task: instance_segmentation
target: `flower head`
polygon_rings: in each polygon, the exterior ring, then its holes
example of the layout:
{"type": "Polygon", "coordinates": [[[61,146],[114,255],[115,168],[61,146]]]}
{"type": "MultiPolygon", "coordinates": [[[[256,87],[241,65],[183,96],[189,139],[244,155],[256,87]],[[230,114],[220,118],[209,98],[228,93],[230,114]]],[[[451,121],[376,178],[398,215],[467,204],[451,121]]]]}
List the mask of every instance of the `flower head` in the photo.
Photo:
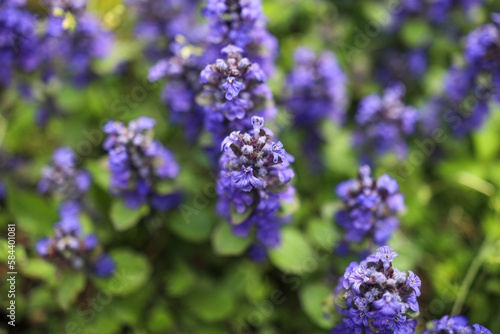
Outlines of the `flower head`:
{"type": "Polygon", "coordinates": [[[408,281],[411,275],[407,278],[405,273],[393,267],[392,260],[395,254],[390,247],[386,246],[378,248],[376,252],[359,263],[354,262],[349,265],[335,292],[336,297],[344,293],[345,305],[337,305],[337,309],[344,317],[342,323],[332,330],[332,334],[373,332],[394,333],[414,333],[416,325],[416,320],[409,319],[418,311],[417,294],[416,290],[409,285],[408,281]]]}
{"type": "Polygon", "coordinates": [[[248,237],[252,228],[256,228],[256,240],[249,253],[256,256],[255,260],[261,260],[263,251],[266,247],[277,247],[280,243],[280,226],[286,222],[286,217],[281,217],[278,213],[283,201],[293,200],[294,188],[288,184],[295,174],[289,165],[293,158],[286,152],[281,144],[280,153],[284,158],[275,161],[273,153],[273,147],[278,145],[263,127],[264,123],[262,118],[254,116],[251,121],[255,128],[252,134],[248,133],[234,132],[223,140],[221,149],[223,153],[219,161],[220,171],[217,186],[217,192],[219,196],[217,207],[218,214],[226,218],[232,226],[234,235],[248,237]]]}
{"type": "Polygon", "coordinates": [[[422,334],[436,334],[440,333],[459,334],[493,334],[487,328],[478,324],[475,324],[471,326],[468,324],[468,320],[465,316],[461,316],[457,315],[451,317],[446,315],[440,319],[432,321],[428,326],[429,329],[423,332],[422,334]]]}
{"type": "MultiPolygon", "coordinates": [[[[336,188],[336,194],[343,201],[344,207],[336,213],[336,221],[345,231],[345,240],[349,242],[354,242],[358,243],[364,240],[381,245],[386,243],[400,223],[396,214],[405,211],[404,197],[399,191],[399,187],[397,181],[386,174],[382,175],[376,179],[371,176],[371,171],[369,166],[365,165],[359,168],[357,178],[341,182],[336,188]]],[[[388,247],[384,251],[384,256],[387,255],[387,258],[381,258],[384,263],[392,262],[392,259],[398,254],[391,252],[392,248],[388,247]]]]}
{"type": "Polygon", "coordinates": [[[170,193],[160,192],[157,187],[161,181],[176,178],[179,172],[179,167],[172,153],[158,141],[152,139],[151,131],[155,124],[155,120],[151,118],[142,116],[135,120],[131,121],[127,128],[122,122],[110,121],[106,123],[103,130],[109,135],[102,146],[109,152],[108,166],[111,172],[111,191],[115,196],[123,197],[126,205],[131,208],[137,208],[147,202],[159,210],[165,210],[177,204],[177,197],[170,193]]]}

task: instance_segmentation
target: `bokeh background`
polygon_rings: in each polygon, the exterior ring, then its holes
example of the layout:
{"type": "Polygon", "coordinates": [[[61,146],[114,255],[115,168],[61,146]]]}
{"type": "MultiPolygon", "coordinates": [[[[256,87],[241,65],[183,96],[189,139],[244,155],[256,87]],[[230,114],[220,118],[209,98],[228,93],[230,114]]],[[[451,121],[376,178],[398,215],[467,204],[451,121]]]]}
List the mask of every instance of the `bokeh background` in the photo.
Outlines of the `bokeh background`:
{"type": "MultiPolygon", "coordinates": [[[[34,87],[37,96],[50,93],[61,113],[40,127],[35,121],[40,104],[21,95],[18,85],[0,86],[0,120],[1,180],[6,186],[6,197],[1,201],[0,222],[1,328],[7,331],[5,312],[8,303],[6,277],[7,242],[5,236],[8,223],[17,223],[17,261],[16,327],[13,333],[256,333],[263,334],[294,333],[327,333],[338,318],[329,315],[328,298],[352,257],[340,257],[332,251],[341,239],[341,231],[332,218],[340,203],[332,190],[341,181],[356,176],[359,154],[351,145],[353,117],[360,99],[367,94],[384,90],[386,73],[404,82],[408,90],[405,100],[425,114],[425,101],[443,90],[443,79],[452,63],[463,62],[464,35],[489,20],[490,13],[500,8],[496,1],[487,1],[470,13],[458,8],[448,12],[444,23],[432,23],[425,14],[406,18],[396,27],[390,26],[386,4],[378,1],[263,0],[269,31],[279,39],[280,50],[276,72],[269,80],[280,113],[271,126],[295,159],[297,198],[294,217],[283,233],[283,245],[264,263],[253,263],[244,252],[246,242],[230,235],[226,222],[214,213],[214,204],[212,168],[202,142],[187,143],[182,127],[169,122],[169,110],[159,101],[163,82],[149,84],[146,76],[153,62],[146,51],[152,45],[134,32],[137,9],[118,0],[89,0],[88,7],[116,37],[110,55],[91,63],[97,77],[78,87],[62,79],[48,86],[27,75],[21,79],[34,87]],[[183,202],[196,209],[187,219],[177,208],[164,213],[142,214],[112,210],[114,198],[109,194],[102,127],[110,118],[126,122],[144,114],[156,119],[155,137],[173,151],[182,169],[175,185],[183,194],[183,202]],[[118,264],[114,278],[74,278],[77,273],[62,271],[39,257],[33,249],[37,239],[52,233],[52,224],[57,221],[57,200],[39,195],[36,190],[42,167],[48,163],[55,147],[71,146],[79,157],[79,164],[91,172],[93,183],[87,197],[92,213],[80,216],[86,232],[96,232],[101,244],[118,264]],[[347,122],[342,127],[327,121],[321,123],[323,168],[319,169],[300,151],[306,135],[299,130],[291,130],[291,117],[284,105],[287,73],[292,69],[294,48],[305,45],[316,51],[333,50],[348,76],[349,109],[347,122]],[[402,54],[417,49],[425,54],[424,71],[414,76],[402,54]],[[146,95],[138,100],[126,101],[137,87],[145,87],[146,95]],[[132,219],[132,228],[120,228],[120,221],[132,219]],[[7,168],[7,160],[16,157],[15,168],[7,168]]],[[[410,152],[423,151],[425,159],[400,161],[391,153],[382,157],[374,168],[376,176],[387,172],[398,180],[408,209],[401,217],[401,226],[388,243],[401,255],[394,262],[399,269],[415,271],[422,280],[420,330],[428,321],[451,313],[454,306],[473,323],[481,323],[495,333],[500,333],[500,162],[500,112],[494,103],[484,126],[469,135],[456,137],[444,128],[446,135],[440,142],[431,141],[418,130],[410,140],[410,152]]],[[[30,9],[38,12],[40,4],[29,0],[30,9]]]]}

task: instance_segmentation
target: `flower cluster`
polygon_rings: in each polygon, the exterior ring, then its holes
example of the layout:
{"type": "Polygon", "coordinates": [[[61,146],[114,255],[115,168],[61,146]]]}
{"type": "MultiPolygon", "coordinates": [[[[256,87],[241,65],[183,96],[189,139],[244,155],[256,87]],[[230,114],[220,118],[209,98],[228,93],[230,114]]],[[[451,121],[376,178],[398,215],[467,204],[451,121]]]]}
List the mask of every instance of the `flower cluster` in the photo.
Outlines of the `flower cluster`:
{"type": "Polygon", "coordinates": [[[298,47],[294,53],[294,68],[288,76],[285,84],[286,96],[286,106],[293,116],[293,124],[296,129],[304,129],[307,133],[304,142],[303,153],[313,163],[309,164],[315,169],[320,169],[322,162],[318,149],[324,141],[319,131],[319,126],[322,121],[329,119],[338,124],[342,124],[345,120],[348,99],[346,90],[347,82],[347,77],[332,52],[324,52],[317,57],[313,51],[306,47],[298,47]]]}
{"type": "Polygon", "coordinates": [[[462,136],[480,128],[489,114],[489,101],[500,101],[499,87],[500,83],[500,14],[493,13],[491,17],[493,22],[482,25],[471,32],[466,38],[465,57],[466,63],[462,66],[453,65],[449,70],[443,84],[444,88],[443,94],[433,97],[432,101],[437,101],[441,106],[441,112],[435,112],[427,116],[432,124],[440,124],[443,120],[450,126],[455,135],[462,136]]]}
{"type": "Polygon", "coordinates": [[[372,94],[365,97],[360,101],[355,117],[358,127],[354,133],[354,145],[362,150],[364,154],[363,159],[369,159],[375,150],[380,154],[393,150],[399,158],[404,158],[407,154],[407,147],[406,138],[414,132],[416,122],[419,118],[417,110],[411,106],[405,105],[402,100],[405,93],[405,87],[401,84],[394,84],[385,90],[383,96],[372,94]]]}
{"type": "Polygon", "coordinates": [[[207,18],[209,26],[208,40],[210,44],[207,52],[214,54],[213,60],[218,56],[218,52],[220,48],[228,44],[235,45],[244,49],[248,57],[252,62],[260,64],[266,74],[269,75],[274,72],[274,62],[277,56],[278,50],[278,44],[277,39],[266,30],[266,18],[262,11],[262,4],[261,0],[208,0],[205,7],[202,12],[203,16],[207,18]]]}
{"type": "Polygon", "coordinates": [[[493,334],[492,332],[483,326],[477,324],[471,325],[473,326],[468,325],[468,319],[464,316],[455,316],[449,317],[451,316],[445,316],[441,319],[432,321],[431,328],[423,332],[422,334],[437,334],[441,333],[456,334],[493,334]]]}
{"type": "Polygon", "coordinates": [[[62,147],[55,150],[52,157],[50,165],[46,166],[42,169],[42,176],[38,184],[38,191],[43,194],[51,194],[60,197],[63,202],[72,201],[80,201],[90,187],[91,179],[89,172],[83,169],[77,168],[77,158],[73,151],[68,147],[62,147]]]}
{"type": "Polygon", "coordinates": [[[54,236],[40,239],[36,245],[36,250],[39,255],[53,262],[60,267],[65,268],[69,267],[79,271],[91,271],[98,276],[103,277],[112,275],[116,266],[113,260],[105,253],[93,254],[98,245],[98,240],[95,234],[82,235],[82,227],[78,217],[80,210],[78,202],[67,202],[61,206],[60,211],[61,220],[54,224],[54,236]]]}
{"type": "Polygon", "coordinates": [[[389,85],[393,82],[397,81],[405,83],[407,85],[422,78],[426,71],[428,66],[428,57],[427,50],[418,48],[419,49],[413,49],[405,52],[393,49],[390,49],[381,53],[380,57],[377,58],[375,74],[378,82],[384,85],[389,85]]]}
{"type": "Polygon", "coordinates": [[[179,167],[172,153],[158,141],[152,139],[152,135],[149,131],[153,129],[156,120],[143,116],[131,121],[127,128],[122,122],[110,121],[104,125],[104,132],[109,135],[103,144],[104,149],[108,151],[109,157],[108,165],[111,172],[110,190],[113,195],[123,197],[125,205],[135,209],[146,203],[150,204],[155,208],[162,211],[169,209],[178,203],[179,197],[177,193],[165,193],[161,186],[169,179],[176,178],[179,172],[179,167]]]}
{"type": "Polygon", "coordinates": [[[411,318],[417,315],[420,308],[416,297],[420,296],[421,281],[419,277],[411,271],[407,274],[393,267],[392,260],[399,255],[387,246],[377,248],[376,253],[372,254],[359,263],[353,261],[346,270],[341,286],[335,292],[339,295],[344,290],[343,300],[346,306],[337,306],[339,311],[344,317],[341,323],[332,330],[331,334],[374,333],[386,333],[405,334],[414,333],[417,321],[411,318]]]}
{"type": "Polygon", "coordinates": [[[420,17],[425,18],[431,23],[436,24],[440,24],[449,19],[452,11],[456,9],[462,12],[469,13],[471,12],[485,0],[443,0],[433,1],[411,0],[401,0],[401,7],[396,12],[393,19],[396,26],[398,26],[405,21],[417,16],[420,17]]]}
{"type": "Polygon", "coordinates": [[[18,69],[27,72],[33,70],[36,66],[37,62],[35,49],[38,43],[35,33],[36,20],[34,15],[21,7],[25,4],[25,1],[20,0],[16,1],[0,1],[0,61],[2,65],[0,69],[0,85],[7,86],[11,81],[13,69],[18,69]]]}
{"type": "Polygon", "coordinates": [[[66,72],[70,73],[72,78],[77,85],[84,85],[95,75],[91,67],[92,60],[103,58],[109,53],[113,43],[113,34],[103,26],[95,16],[85,10],[86,1],[61,1],[53,0],[49,1],[52,11],[47,19],[45,34],[41,37],[40,46],[40,53],[44,60],[44,77],[50,77],[52,72],[56,73],[60,69],[58,74],[61,75],[66,72]]]}
{"type": "Polygon", "coordinates": [[[317,58],[313,51],[306,47],[298,47],[294,53],[294,67],[286,81],[287,97],[286,106],[290,110],[294,117],[294,125],[308,127],[317,125],[317,122],[321,121],[326,118],[331,120],[339,124],[343,123],[345,119],[346,107],[348,101],[346,91],[347,77],[337,60],[335,55],[331,52],[324,52],[317,58]]]}
{"type": "Polygon", "coordinates": [[[255,115],[267,118],[273,118],[277,112],[274,105],[271,90],[266,83],[266,76],[257,62],[253,63],[242,55],[243,51],[240,47],[229,45],[220,50],[226,59],[219,59],[213,64],[208,65],[201,71],[200,81],[203,85],[203,90],[197,98],[197,102],[204,107],[205,115],[205,129],[212,133],[215,146],[219,144],[227,134],[233,131],[251,128],[251,117],[255,115]]]}
{"type": "Polygon", "coordinates": [[[295,175],[289,164],[295,159],[285,151],[281,142],[274,142],[268,130],[263,128],[264,119],[260,117],[252,116],[253,132],[248,133],[234,132],[223,141],[221,148],[223,153],[219,161],[220,171],[216,189],[219,196],[217,204],[217,213],[227,219],[231,225],[234,234],[243,237],[248,236],[253,226],[256,230],[256,240],[250,253],[254,259],[259,260],[265,256],[265,247],[276,247],[280,245],[280,228],[287,220],[278,214],[283,201],[288,202],[293,200],[295,191],[294,187],[288,184],[295,175]]]}
{"type": "Polygon", "coordinates": [[[198,39],[204,35],[204,30],[196,25],[196,14],[198,5],[201,0],[173,0],[169,1],[161,0],[126,0],[127,4],[134,7],[136,15],[135,34],[148,43],[146,52],[150,58],[159,59],[169,53],[169,44],[173,41],[176,36],[189,34],[190,39],[198,39]]]}
{"type": "Polygon", "coordinates": [[[202,51],[199,47],[189,44],[186,38],[178,35],[171,44],[171,50],[173,54],[171,57],[161,59],[155,65],[150,68],[148,75],[148,81],[155,82],[165,77],[166,84],[162,92],[162,101],[169,109],[172,122],[182,124],[187,138],[191,141],[195,140],[201,131],[203,125],[204,109],[195,102],[195,97],[201,90],[202,86],[199,79],[199,75],[204,66],[203,61],[202,51]]]}
{"type": "Polygon", "coordinates": [[[399,187],[397,181],[385,173],[376,179],[371,176],[371,171],[369,166],[366,165],[359,168],[357,178],[348,180],[340,183],[336,188],[336,194],[344,202],[344,207],[336,213],[336,221],[345,231],[345,241],[359,243],[365,240],[372,244],[385,245],[399,225],[399,219],[397,214],[405,210],[404,197],[399,191],[399,187]]]}

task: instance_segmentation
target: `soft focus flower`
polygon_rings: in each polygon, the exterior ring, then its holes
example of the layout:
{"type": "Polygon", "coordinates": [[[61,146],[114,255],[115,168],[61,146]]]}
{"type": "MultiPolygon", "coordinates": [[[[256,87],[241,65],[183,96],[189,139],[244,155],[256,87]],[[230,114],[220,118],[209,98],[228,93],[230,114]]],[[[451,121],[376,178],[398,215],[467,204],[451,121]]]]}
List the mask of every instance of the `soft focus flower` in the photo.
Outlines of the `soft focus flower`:
{"type": "Polygon", "coordinates": [[[98,240],[95,234],[82,235],[82,227],[79,219],[80,209],[80,205],[76,202],[68,202],[61,205],[59,212],[61,220],[54,224],[54,232],[53,236],[43,238],[38,240],[35,246],[36,252],[41,256],[62,268],[71,268],[78,271],[87,270],[92,271],[99,276],[110,276],[115,268],[115,262],[108,256],[103,264],[102,255],[97,259],[93,254],[98,245],[98,240]]]}
{"type": "Polygon", "coordinates": [[[155,124],[155,120],[149,117],[141,116],[135,120],[131,121],[127,128],[122,122],[110,121],[105,124],[103,131],[109,135],[103,144],[104,149],[108,150],[109,158],[108,165],[111,172],[111,181],[110,190],[113,195],[123,198],[126,206],[135,209],[146,203],[150,204],[155,208],[162,211],[166,210],[176,205],[178,201],[177,193],[163,193],[157,188],[162,180],[175,179],[179,172],[179,167],[172,153],[158,141],[153,140],[150,132],[155,124]]]}
{"type": "Polygon", "coordinates": [[[91,178],[89,172],[83,169],[77,168],[77,158],[73,151],[68,147],[63,147],[55,150],[52,157],[51,164],[42,168],[42,176],[38,184],[38,191],[43,194],[52,194],[60,197],[64,201],[80,200],[89,189],[91,182],[91,178]]]}
{"type": "Polygon", "coordinates": [[[376,179],[371,176],[371,171],[369,166],[366,165],[359,168],[357,178],[341,182],[336,188],[335,192],[339,198],[343,201],[344,207],[336,213],[335,220],[345,230],[345,240],[348,242],[360,243],[366,241],[380,245],[386,244],[387,242],[399,225],[399,219],[397,215],[405,210],[404,197],[400,192],[397,181],[385,173],[376,179]]]}
{"type": "Polygon", "coordinates": [[[283,201],[290,202],[293,198],[295,189],[288,184],[295,174],[289,165],[294,159],[281,146],[280,153],[283,158],[274,161],[273,152],[273,147],[278,145],[263,127],[264,122],[263,118],[253,116],[252,121],[254,128],[253,132],[247,133],[234,132],[223,141],[222,146],[223,153],[219,161],[220,170],[217,188],[219,199],[217,203],[217,213],[227,219],[232,226],[234,234],[243,237],[249,236],[251,229],[256,228],[256,240],[250,250],[250,255],[256,260],[262,260],[266,247],[277,247],[280,243],[280,228],[286,221],[286,217],[280,217],[278,213],[283,201]],[[243,216],[242,220],[236,219],[243,216]]]}
{"type": "Polygon", "coordinates": [[[468,319],[464,316],[460,316],[456,315],[451,317],[447,315],[438,320],[433,320],[429,326],[430,328],[421,334],[438,334],[442,333],[453,334],[491,334],[493,333],[483,326],[477,324],[471,325],[473,326],[468,325],[468,319]]]}
{"type": "Polygon", "coordinates": [[[393,150],[400,159],[404,158],[407,154],[407,137],[414,133],[415,125],[419,118],[417,110],[411,106],[405,105],[402,99],[406,90],[402,84],[395,84],[385,90],[383,96],[372,94],[365,97],[360,101],[355,117],[355,120],[358,126],[354,134],[354,145],[361,149],[366,158],[370,158],[375,150],[379,155],[393,150]]]}

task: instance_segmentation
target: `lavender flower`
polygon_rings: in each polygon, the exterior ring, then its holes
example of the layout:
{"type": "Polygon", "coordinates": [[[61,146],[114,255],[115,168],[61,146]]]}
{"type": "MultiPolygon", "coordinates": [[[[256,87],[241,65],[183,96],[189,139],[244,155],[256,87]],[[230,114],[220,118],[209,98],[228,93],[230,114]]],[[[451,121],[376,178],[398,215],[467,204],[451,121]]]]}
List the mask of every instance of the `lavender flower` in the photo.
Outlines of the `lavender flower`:
{"type": "Polygon", "coordinates": [[[101,262],[102,254],[96,258],[92,253],[96,248],[98,244],[97,236],[93,234],[82,235],[82,228],[78,216],[81,210],[78,202],[67,202],[61,206],[60,211],[61,220],[54,224],[54,236],[42,238],[38,241],[35,247],[38,254],[63,268],[72,268],[79,271],[88,271],[92,270],[97,276],[105,277],[113,274],[115,267],[114,261],[108,257],[106,263],[101,262]],[[96,270],[92,269],[97,265],[96,270]]]}
{"type": "Polygon", "coordinates": [[[67,147],[63,147],[55,150],[52,157],[50,165],[46,166],[42,169],[42,176],[38,184],[38,191],[42,194],[52,194],[58,196],[64,201],[80,201],[88,190],[91,183],[91,178],[89,172],[83,169],[77,168],[77,158],[71,148],[67,147]]]}
{"type": "Polygon", "coordinates": [[[432,328],[423,332],[422,334],[437,334],[441,333],[458,334],[494,334],[483,326],[477,324],[471,325],[473,326],[468,325],[468,319],[464,316],[460,316],[456,315],[451,317],[449,316],[445,316],[438,320],[433,320],[430,326],[432,328]]]}
{"type": "Polygon", "coordinates": [[[61,77],[66,72],[71,74],[71,77],[77,85],[83,85],[96,76],[91,67],[92,60],[101,59],[108,55],[114,42],[113,34],[102,26],[100,22],[90,13],[85,10],[86,1],[48,1],[52,9],[51,15],[47,18],[45,35],[43,36],[40,44],[39,51],[44,57],[44,77],[50,77],[51,73],[56,73],[61,77]],[[61,64],[66,65],[59,69],[61,64]]]}
{"type": "Polygon", "coordinates": [[[286,81],[286,106],[293,116],[293,125],[298,129],[304,129],[308,133],[304,141],[303,151],[309,161],[311,166],[316,169],[323,164],[318,150],[324,140],[319,132],[319,126],[322,121],[328,119],[338,124],[342,124],[345,120],[348,99],[346,90],[347,82],[347,77],[332,52],[324,52],[317,57],[308,47],[298,47],[294,53],[294,67],[286,81]]]}
{"type": "Polygon", "coordinates": [[[109,135],[102,146],[109,152],[108,166],[111,172],[111,182],[110,189],[112,194],[119,197],[123,197],[125,205],[134,209],[138,208],[143,204],[147,203],[159,210],[164,211],[176,205],[179,199],[177,193],[162,193],[160,185],[170,179],[176,178],[179,172],[179,167],[171,152],[158,141],[152,139],[151,131],[155,124],[155,120],[151,118],[142,116],[135,120],[131,121],[127,128],[122,122],[110,121],[105,124],[103,131],[109,135]]]}
{"type": "Polygon", "coordinates": [[[34,70],[39,62],[37,54],[34,50],[38,44],[38,40],[35,31],[36,22],[35,17],[31,12],[22,8],[26,1],[0,1],[0,61],[2,65],[0,68],[0,85],[7,86],[11,82],[13,71],[17,69],[26,72],[34,70]]]}
{"type": "Polygon", "coordinates": [[[205,34],[204,29],[196,25],[196,19],[197,7],[200,2],[199,0],[126,0],[127,4],[133,7],[136,14],[135,34],[141,39],[147,42],[146,54],[153,59],[159,59],[170,53],[169,46],[179,34],[187,37],[191,40],[195,39],[200,40],[205,34]]]}
{"type": "Polygon", "coordinates": [[[375,94],[368,95],[360,101],[355,118],[358,127],[354,134],[354,145],[362,150],[364,155],[368,158],[375,149],[378,153],[384,153],[393,150],[400,159],[404,158],[407,154],[407,147],[406,138],[414,132],[416,122],[419,118],[417,110],[410,106],[405,105],[402,100],[405,90],[403,84],[395,84],[386,89],[382,97],[375,94]]]}
{"type": "Polygon", "coordinates": [[[263,260],[265,253],[265,248],[280,246],[280,227],[286,222],[286,218],[280,216],[279,212],[283,201],[289,202],[293,200],[295,191],[294,187],[288,184],[294,176],[294,171],[288,166],[295,159],[286,152],[280,142],[273,141],[269,130],[263,129],[264,119],[260,117],[252,116],[253,132],[248,133],[232,132],[230,136],[226,137],[221,146],[223,153],[219,162],[220,169],[217,191],[219,198],[217,205],[217,213],[227,219],[231,225],[236,236],[248,237],[252,228],[256,228],[256,240],[250,250],[251,256],[256,260],[263,260]]]}
{"type": "Polygon", "coordinates": [[[302,127],[316,127],[317,123],[325,119],[329,119],[341,125],[345,121],[347,101],[348,102],[346,89],[347,81],[347,76],[340,66],[335,55],[331,52],[324,52],[317,58],[313,51],[305,47],[298,47],[294,53],[294,67],[287,79],[287,99],[286,104],[288,108],[294,116],[294,125],[302,127]]]}
{"type": "Polygon", "coordinates": [[[499,87],[500,83],[500,14],[492,13],[492,23],[485,24],[472,31],[466,38],[465,58],[467,62],[462,66],[455,65],[450,68],[443,85],[445,87],[444,94],[432,98],[439,99],[444,107],[441,112],[434,115],[434,123],[441,123],[441,117],[457,136],[462,136],[480,128],[489,114],[491,101],[500,101],[499,87]]]}
{"type": "Polygon", "coordinates": [[[336,213],[335,219],[340,226],[345,230],[345,241],[350,242],[359,243],[363,241],[380,245],[386,244],[399,224],[399,219],[397,215],[405,210],[404,197],[400,192],[397,181],[385,173],[376,179],[371,176],[371,171],[369,166],[366,165],[359,168],[357,178],[348,180],[340,183],[335,190],[338,197],[343,201],[344,207],[336,213]]]}
{"type": "Polygon", "coordinates": [[[250,128],[251,117],[256,115],[268,118],[273,118],[277,112],[273,102],[272,94],[269,87],[265,84],[266,76],[257,63],[251,63],[248,58],[242,56],[243,50],[236,46],[230,45],[220,50],[226,58],[217,60],[214,64],[207,65],[201,72],[200,81],[203,85],[203,90],[197,98],[197,102],[203,107],[205,114],[205,129],[212,133],[215,145],[219,144],[229,132],[236,130],[250,128]]]}
{"type": "Polygon", "coordinates": [[[332,329],[332,334],[361,333],[370,333],[374,332],[404,334],[414,333],[417,321],[411,319],[419,313],[419,305],[417,299],[420,294],[421,281],[411,270],[408,275],[392,266],[392,260],[399,255],[388,246],[384,246],[377,249],[375,254],[369,256],[359,263],[353,261],[346,270],[340,286],[336,289],[335,295],[339,297],[342,292],[345,305],[337,305],[337,309],[344,317],[341,324],[332,329]]]}
{"type": "Polygon", "coordinates": [[[375,76],[377,77],[377,81],[384,85],[389,85],[393,82],[397,81],[402,82],[408,85],[414,82],[421,80],[428,67],[428,55],[426,50],[422,49],[414,49],[404,52],[392,49],[390,49],[381,53],[380,57],[377,57],[375,76]]]}
{"type": "Polygon", "coordinates": [[[277,56],[278,48],[278,44],[277,39],[266,30],[266,23],[267,19],[263,13],[261,0],[207,0],[206,5],[202,12],[203,16],[207,18],[209,26],[208,42],[210,43],[208,52],[214,54],[213,60],[218,56],[218,52],[220,48],[228,44],[235,45],[244,49],[247,53],[248,58],[254,63],[258,63],[267,75],[271,75],[274,70],[274,62],[277,56]]]}
{"type": "Polygon", "coordinates": [[[159,80],[164,77],[167,82],[162,92],[162,101],[168,108],[170,112],[170,119],[175,123],[182,124],[187,137],[192,143],[200,133],[203,126],[203,120],[204,112],[202,107],[195,103],[195,97],[201,90],[202,86],[199,80],[199,75],[204,66],[202,54],[202,49],[188,43],[187,39],[181,36],[177,36],[174,42],[171,44],[174,55],[170,57],[159,60],[155,65],[150,68],[148,76],[149,81],[154,82],[159,80]]]}
{"type": "Polygon", "coordinates": [[[401,25],[405,20],[409,20],[413,17],[419,17],[427,20],[431,23],[436,25],[441,24],[446,20],[449,20],[453,11],[457,10],[463,13],[469,14],[478,6],[483,3],[483,0],[439,0],[435,1],[411,0],[402,0],[400,6],[393,18],[395,27],[401,25]]]}

